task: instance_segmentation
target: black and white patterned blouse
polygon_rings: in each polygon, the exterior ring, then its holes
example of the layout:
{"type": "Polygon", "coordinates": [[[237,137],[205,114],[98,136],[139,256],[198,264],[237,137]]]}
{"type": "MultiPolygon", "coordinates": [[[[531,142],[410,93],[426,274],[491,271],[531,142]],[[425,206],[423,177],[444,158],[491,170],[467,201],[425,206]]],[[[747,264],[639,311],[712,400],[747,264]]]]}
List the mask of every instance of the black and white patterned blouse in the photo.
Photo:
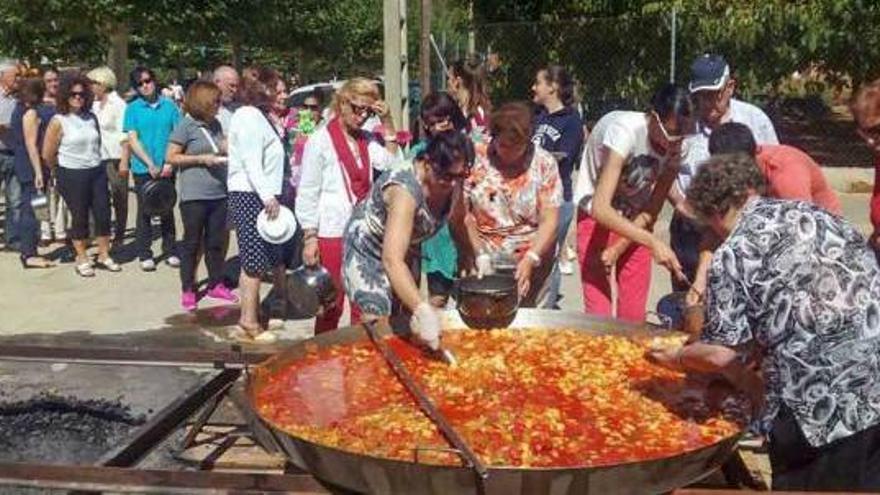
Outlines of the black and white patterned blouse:
{"type": "Polygon", "coordinates": [[[880,422],[880,268],[864,237],[847,221],[805,202],[756,198],[745,205],[735,228],[713,256],[709,277],[706,324],[702,338],[706,342],[731,346],[752,343],[762,352],[768,406],[760,422],[763,432],[768,432],[782,403],[790,408],[810,444],[817,447],[861,431],[880,422]]]}

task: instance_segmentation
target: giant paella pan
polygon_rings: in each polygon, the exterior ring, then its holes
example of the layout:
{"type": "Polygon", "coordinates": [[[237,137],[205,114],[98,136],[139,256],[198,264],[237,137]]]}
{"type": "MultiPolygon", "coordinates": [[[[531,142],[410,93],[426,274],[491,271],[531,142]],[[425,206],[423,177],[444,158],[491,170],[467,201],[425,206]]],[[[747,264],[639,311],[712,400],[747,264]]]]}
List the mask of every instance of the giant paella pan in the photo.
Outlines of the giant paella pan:
{"type": "Polygon", "coordinates": [[[397,356],[434,410],[465,445],[453,441],[402,383],[362,326],[343,328],[294,345],[251,371],[247,395],[262,433],[296,465],[330,486],[345,491],[388,494],[517,493],[662,493],[691,483],[714,471],[733,452],[746,420],[744,399],[713,381],[697,381],[650,363],[643,355],[653,345],[679,345],[685,336],[666,330],[560,311],[520,310],[508,330],[468,330],[455,313],[447,313],[444,343],[459,359],[455,367],[429,359],[384,327],[379,338],[397,356]]]}

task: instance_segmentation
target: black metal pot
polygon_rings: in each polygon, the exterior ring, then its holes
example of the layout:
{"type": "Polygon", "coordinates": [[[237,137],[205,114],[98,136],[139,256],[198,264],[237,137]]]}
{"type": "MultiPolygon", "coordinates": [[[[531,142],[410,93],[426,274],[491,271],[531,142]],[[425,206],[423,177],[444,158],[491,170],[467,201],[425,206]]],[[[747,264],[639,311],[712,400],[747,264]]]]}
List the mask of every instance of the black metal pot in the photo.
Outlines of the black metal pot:
{"type": "Polygon", "coordinates": [[[307,314],[316,315],[334,306],[336,301],[337,290],[328,271],[322,265],[312,266],[303,265],[292,271],[288,278],[287,294],[289,302],[307,314]]]}
{"type": "Polygon", "coordinates": [[[144,212],[150,215],[155,216],[162,215],[172,210],[177,201],[177,195],[173,180],[168,178],[159,178],[147,181],[143,186],[142,193],[142,207],[144,212]]]}
{"type": "Polygon", "coordinates": [[[458,280],[454,290],[457,303],[457,309],[464,323],[470,327],[480,329],[503,328],[509,326],[516,316],[518,308],[519,300],[516,279],[510,275],[497,274],[485,276],[481,279],[474,276],[466,277],[458,280]]]}

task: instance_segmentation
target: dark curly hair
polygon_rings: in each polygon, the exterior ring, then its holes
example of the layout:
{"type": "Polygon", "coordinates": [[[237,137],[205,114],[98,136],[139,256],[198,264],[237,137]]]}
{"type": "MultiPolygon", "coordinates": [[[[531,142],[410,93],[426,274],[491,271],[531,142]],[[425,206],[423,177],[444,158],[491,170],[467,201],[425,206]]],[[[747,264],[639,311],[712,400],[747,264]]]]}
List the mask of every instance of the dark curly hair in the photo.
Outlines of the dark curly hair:
{"type": "Polygon", "coordinates": [[[687,201],[693,208],[698,216],[705,219],[716,214],[723,215],[731,208],[737,208],[743,205],[751,193],[763,194],[765,189],[765,180],[753,158],[746,153],[715,155],[702,164],[687,190],[687,201]]]}
{"type": "Polygon", "coordinates": [[[91,112],[94,97],[91,88],[90,82],[84,75],[77,73],[70,73],[64,75],[61,80],[59,88],[59,92],[56,105],[59,114],[67,114],[71,111],[69,100],[72,95],[73,89],[77,85],[81,86],[82,99],[83,105],[81,111],[83,113],[91,112]]]}

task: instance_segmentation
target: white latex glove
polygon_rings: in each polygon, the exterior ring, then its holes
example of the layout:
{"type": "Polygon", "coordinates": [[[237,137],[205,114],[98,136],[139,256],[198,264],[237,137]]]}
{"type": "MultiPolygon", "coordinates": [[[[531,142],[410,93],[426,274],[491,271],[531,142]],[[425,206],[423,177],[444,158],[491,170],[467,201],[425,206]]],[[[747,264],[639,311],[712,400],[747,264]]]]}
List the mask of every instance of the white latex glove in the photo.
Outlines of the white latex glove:
{"type": "Polygon", "coordinates": [[[487,253],[483,253],[476,256],[475,262],[477,273],[478,279],[481,279],[485,276],[494,274],[494,269],[492,261],[492,256],[487,253]]]}
{"type": "Polygon", "coordinates": [[[441,315],[439,311],[428,302],[422,301],[417,307],[411,318],[410,325],[414,336],[421,341],[428,347],[433,350],[438,350],[440,347],[441,315]]]}

